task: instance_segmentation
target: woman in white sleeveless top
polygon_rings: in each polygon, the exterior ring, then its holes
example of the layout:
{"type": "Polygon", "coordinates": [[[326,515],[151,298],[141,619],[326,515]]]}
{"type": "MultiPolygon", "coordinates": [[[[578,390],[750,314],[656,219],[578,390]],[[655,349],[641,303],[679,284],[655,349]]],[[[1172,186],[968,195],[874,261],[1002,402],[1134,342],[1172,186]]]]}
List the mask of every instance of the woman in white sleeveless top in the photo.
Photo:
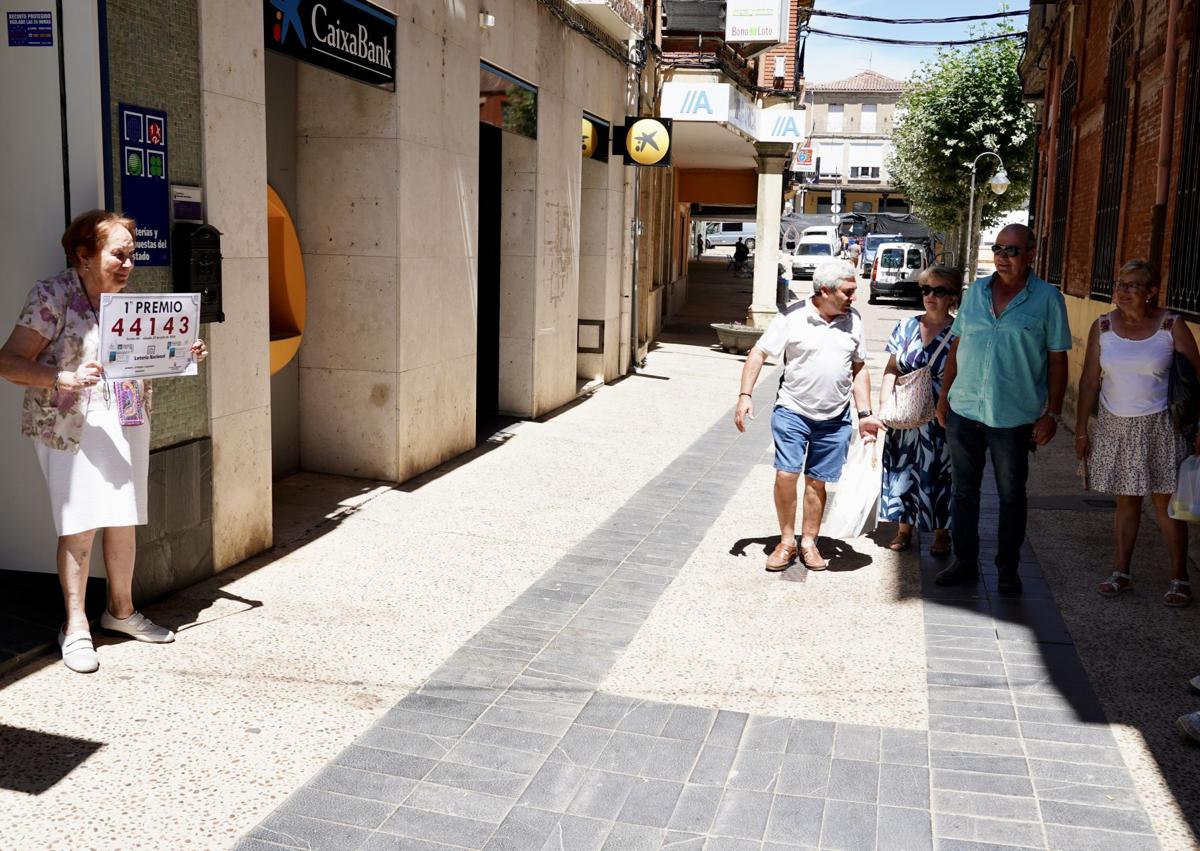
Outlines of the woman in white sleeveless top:
{"type": "Polygon", "coordinates": [[[1200,370],[1200,358],[1194,338],[1181,317],[1157,307],[1160,280],[1156,269],[1144,260],[1130,260],[1120,269],[1113,296],[1114,310],[1098,318],[1090,329],[1077,406],[1075,443],[1077,456],[1086,466],[1088,488],[1115,495],[1117,503],[1114,520],[1114,572],[1097,588],[1102,595],[1114,597],[1132,588],[1130,564],[1140,522],[1143,499],[1150,495],[1169,556],[1171,576],[1163,603],[1178,608],[1191,604],[1192,595],[1187,572],[1187,524],[1168,517],[1167,506],[1176,486],[1178,468],[1188,451],[1183,437],[1175,430],[1168,409],[1168,377],[1177,352],[1200,370]],[[1088,423],[1099,399],[1098,417],[1089,436],[1088,423]]]}

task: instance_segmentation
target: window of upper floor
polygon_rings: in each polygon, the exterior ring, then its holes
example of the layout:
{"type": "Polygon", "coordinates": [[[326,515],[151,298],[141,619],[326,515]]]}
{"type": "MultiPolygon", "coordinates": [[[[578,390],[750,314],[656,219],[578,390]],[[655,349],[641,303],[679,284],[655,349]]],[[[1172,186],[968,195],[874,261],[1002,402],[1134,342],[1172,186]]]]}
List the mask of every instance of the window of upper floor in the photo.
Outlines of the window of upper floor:
{"type": "Polygon", "coordinates": [[[863,104],[861,108],[861,115],[859,131],[863,133],[877,133],[877,105],[873,104],[863,104]]]}
{"type": "Polygon", "coordinates": [[[844,104],[829,104],[827,110],[826,131],[832,133],[838,133],[843,132],[844,124],[844,104]]]}

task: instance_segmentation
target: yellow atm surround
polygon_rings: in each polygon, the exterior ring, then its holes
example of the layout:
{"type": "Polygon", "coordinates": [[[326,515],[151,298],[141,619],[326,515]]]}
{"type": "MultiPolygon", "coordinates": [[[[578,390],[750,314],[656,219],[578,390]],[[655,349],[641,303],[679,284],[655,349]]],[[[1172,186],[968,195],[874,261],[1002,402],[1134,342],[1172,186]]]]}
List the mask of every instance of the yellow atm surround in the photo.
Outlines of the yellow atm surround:
{"type": "Polygon", "coordinates": [[[275,191],[268,185],[267,190],[268,222],[270,367],[271,374],[277,373],[293,359],[298,351],[305,326],[306,310],[306,284],[301,249],[293,222],[284,204],[275,191]]]}

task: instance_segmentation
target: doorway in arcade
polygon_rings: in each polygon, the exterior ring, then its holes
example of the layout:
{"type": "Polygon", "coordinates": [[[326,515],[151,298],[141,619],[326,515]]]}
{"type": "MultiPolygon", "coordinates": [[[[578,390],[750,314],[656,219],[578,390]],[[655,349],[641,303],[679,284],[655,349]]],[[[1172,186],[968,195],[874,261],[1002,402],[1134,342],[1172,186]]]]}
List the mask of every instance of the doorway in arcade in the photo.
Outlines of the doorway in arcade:
{"type": "Polygon", "coordinates": [[[533,363],[532,358],[537,270],[537,87],[486,64],[481,64],[479,133],[476,364],[476,443],[482,443],[518,416],[528,413],[533,391],[533,363]]]}

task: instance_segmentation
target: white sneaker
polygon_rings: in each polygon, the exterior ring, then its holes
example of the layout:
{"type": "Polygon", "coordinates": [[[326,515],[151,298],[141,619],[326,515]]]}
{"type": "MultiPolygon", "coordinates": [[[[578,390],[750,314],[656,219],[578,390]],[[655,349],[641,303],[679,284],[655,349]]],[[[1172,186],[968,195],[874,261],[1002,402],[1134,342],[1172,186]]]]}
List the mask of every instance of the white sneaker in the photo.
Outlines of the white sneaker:
{"type": "Polygon", "coordinates": [[[76,631],[69,635],[65,635],[64,628],[60,628],[58,636],[58,642],[62,650],[63,663],[72,671],[82,673],[90,673],[98,670],[99,662],[90,633],[85,630],[76,631]]]}
{"type": "Polygon", "coordinates": [[[100,626],[108,631],[126,635],[140,641],[152,643],[168,643],[173,642],[175,637],[172,631],[156,624],[140,613],[136,611],[125,619],[118,619],[111,615],[106,609],[101,618],[100,626]]]}

